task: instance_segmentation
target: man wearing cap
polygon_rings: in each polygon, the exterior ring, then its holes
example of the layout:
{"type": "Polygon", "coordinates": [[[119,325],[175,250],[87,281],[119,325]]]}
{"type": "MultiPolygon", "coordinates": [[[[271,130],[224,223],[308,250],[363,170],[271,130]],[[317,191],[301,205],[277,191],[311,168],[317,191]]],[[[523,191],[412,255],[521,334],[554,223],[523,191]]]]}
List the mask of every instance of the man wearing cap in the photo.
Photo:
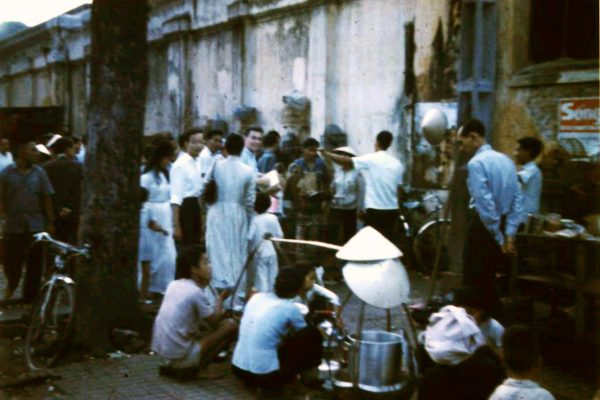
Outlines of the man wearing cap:
{"type": "Polygon", "coordinates": [[[42,264],[38,258],[40,252],[28,252],[33,240],[33,234],[46,231],[53,235],[53,213],[51,196],[55,193],[44,169],[34,164],[36,151],[34,142],[25,142],[17,148],[15,163],[5,168],[0,175],[0,214],[5,218],[4,247],[4,258],[3,262],[4,272],[8,283],[5,294],[5,299],[11,299],[18,286],[22,272],[22,265],[27,260],[27,267],[23,289],[23,300],[28,303],[34,300],[38,290],[40,281],[42,264]]]}
{"type": "Polygon", "coordinates": [[[81,195],[81,188],[83,176],[83,166],[75,158],[76,152],[73,140],[68,137],[60,137],[52,146],[52,151],[55,155],[55,159],[47,162],[43,166],[50,180],[55,191],[53,199],[54,214],[56,218],[56,222],[55,226],[57,239],[72,244],[76,244],[77,234],[79,223],[81,195]]]}
{"type": "Polygon", "coordinates": [[[327,158],[343,166],[352,167],[363,174],[365,182],[365,206],[366,210],[365,223],[379,231],[389,240],[394,242],[394,229],[398,214],[398,190],[402,182],[404,168],[398,159],[387,152],[393,140],[392,134],[388,131],[382,131],[376,136],[375,152],[357,157],[350,157],[323,150],[322,154],[327,158]]]}
{"type": "Polygon", "coordinates": [[[459,143],[461,152],[471,158],[467,165],[468,171],[467,185],[471,196],[468,229],[463,258],[463,285],[479,287],[484,297],[485,306],[492,310],[498,311],[498,299],[496,294],[495,273],[507,267],[508,255],[515,253],[514,237],[524,215],[516,168],[512,160],[505,155],[495,151],[486,142],[484,124],[474,118],[459,129],[459,143]]]}

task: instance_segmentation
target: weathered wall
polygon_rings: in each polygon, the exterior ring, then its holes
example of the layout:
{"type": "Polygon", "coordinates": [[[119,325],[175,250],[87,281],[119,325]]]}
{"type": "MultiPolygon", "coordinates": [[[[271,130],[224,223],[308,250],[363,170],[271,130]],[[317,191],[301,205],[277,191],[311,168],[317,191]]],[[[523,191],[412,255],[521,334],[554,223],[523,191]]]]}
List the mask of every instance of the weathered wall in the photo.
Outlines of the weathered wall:
{"type": "Polygon", "coordinates": [[[306,94],[309,33],[309,15],[303,13],[282,18],[263,20],[259,21],[255,27],[255,55],[246,57],[246,68],[252,69],[254,87],[246,88],[253,92],[254,106],[260,111],[259,120],[262,125],[282,131],[281,111],[283,107],[282,96],[291,94],[294,89],[306,94]]]}
{"type": "MultiPolygon", "coordinates": [[[[416,47],[414,66],[418,81],[418,100],[440,100],[447,94],[431,83],[432,71],[439,71],[440,39],[444,47],[451,31],[452,5],[458,0],[347,0],[332,2],[301,0],[265,0],[244,2],[225,0],[153,0],[149,25],[149,79],[145,125],[146,134],[167,130],[177,135],[187,128],[204,124],[210,119],[225,119],[233,130],[238,128],[232,112],[242,104],[258,109],[258,122],[266,129],[284,130],[282,96],[298,91],[309,98],[311,106],[306,133],[320,139],[327,124],[335,123],[349,134],[349,144],[361,153],[372,151],[374,138],[381,129],[391,130],[397,138],[393,148],[406,162],[410,148],[410,126],[406,126],[409,99],[403,98],[406,67],[405,23],[414,22],[416,47]]],[[[0,81],[0,106],[61,105],[66,107],[65,120],[76,135],[85,133],[85,111],[88,92],[86,73],[89,44],[89,9],[78,17],[65,16],[49,21],[43,41],[35,44],[23,41],[23,50],[12,58],[12,70],[4,81],[0,81]],[[35,64],[35,73],[31,74],[26,63],[35,64]],[[16,64],[23,73],[12,76],[16,64]],[[45,56],[41,50],[42,45],[51,50],[45,56]],[[65,49],[71,64],[65,67],[65,49]]],[[[5,64],[0,58],[0,72],[5,64]]]]}
{"type": "Polygon", "coordinates": [[[204,123],[209,119],[224,119],[230,121],[232,112],[240,103],[237,86],[241,85],[241,80],[234,74],[234,64],[240,60],[234,60],[232,52],[233,44],[232,34],[229,30],[205,35],[192,42],[192,50],[190,55],[192,90],[191,108],[194,123],[198,125],[204,123]]]}
{"type": "Polygon", "coordinates": [[[513,154],[516,140],[521,137],[531,135],[537,136],[546,142],[555,141],[558,133],[558,102],[559,98],[578,97],[597,97],[599,93],[598,85],[599,77],[597,60],[584,61],[560,60],[535,65],[529,56],[530,13],[529,2],[515,0],[499,0],[498,9],[498,56],[495,97],[494,130],[493,140],[495,148],[508,154],[513,154]]]}
{"type": "Polygon", "coordinates": [[[166,102],[168,98],[166,95],[167,91],[167,69],[166,46],[162,44],[153,46],[149,49],[148,60],[148,81],[150,82],[147,89],[146,98],[145,127],[145,133],[149,134],[164,131],[171,131],[175,127],[170,126],[170,120],[166,102]]]}
{"type": "MultiPolygon", "coordinates": [[[[331,57],[333,65],[331,72],[331,85],[328,97],[332,103],[327,122],[339,124],[349,135],[349,144],[361,153],[373,150],[374,138],[378,131],[385,129],[397,134],[405,135],[409,132],[400,132],[400,112],[399,105],[404,83],[404,24],[412,19],[412,2],[402,2],[403,7],[398,7],[397,1],[386,1],[372,2],[363,0],[344,4],[338,11],[332,42],[331,57]]],[[[398,140],[394,146],[398,151],[398,144],[398,140]]]]}

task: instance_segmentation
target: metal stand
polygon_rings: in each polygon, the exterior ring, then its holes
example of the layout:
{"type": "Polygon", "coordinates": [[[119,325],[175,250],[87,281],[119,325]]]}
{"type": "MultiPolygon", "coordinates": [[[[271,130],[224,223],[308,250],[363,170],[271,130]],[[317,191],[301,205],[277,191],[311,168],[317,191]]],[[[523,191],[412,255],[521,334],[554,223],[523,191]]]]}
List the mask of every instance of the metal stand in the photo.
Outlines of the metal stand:
{"type": "MultiPolygon", "coordinates": [[[[352,367],[353,371],[351,371],[353,397],[357,399],[361,399],[360,386],[360,361],[362,336],[364,325],[366,303],[361,300],[358,322],[355,335],[355,347],[350,350],[349,357],[354,357],[355,362],[350,363],[352,367]]],[[[405,337],[408,349],[411,362],[407,367],[409,370],[410,380],[414,381],[417,375],[417,366],[414,357],[416,341],[416,331],[407,306],[404,302],[401,306],[408,322],[406,325],[408,327],[411,340],[405,337]],[[410,342],[414,341],[415,345],[410,342]]],[[[290,261],[278,244],[280,243],[301,244],[326,248],[332,250],[338,250],[342,248],[339,246],[323,242],[292,239],[272,238],[267,238],[274,243],[276,250],[282,257],[287,264],[291,265],[290,261]]],[[[392,327],[391,308],[386,309],[386,330],[391,333],[392,327]]],[[[339,315],[341,316],[353,293],[351,289],[341,304],[339,311],[339,315]]],[[[436,264],[439,263],[438,256],[436,256],[436,264]]]]}
{"type": "MultiPolygon", "coordinates": [[[[429,304],[432,299],[439,271],[439,266],[441,258],[442,245],[446,240],[446,223],[442,222],[441,226],[438,230],[437,234],[436,253],[434,263],[434,267],[432,271],[431,279],[426,302],[425,304],[429,304]]],[[[448,218],[450,206],[454,195],[454,185],[451,185],[449,191],[448,199],[443,208],[443,214],[441,220],[445,222],[448,218]]],[[[458,147],[457,143],[453,143],[453,160],[454,170],[455,172],[458,162],[458,147]]]]}

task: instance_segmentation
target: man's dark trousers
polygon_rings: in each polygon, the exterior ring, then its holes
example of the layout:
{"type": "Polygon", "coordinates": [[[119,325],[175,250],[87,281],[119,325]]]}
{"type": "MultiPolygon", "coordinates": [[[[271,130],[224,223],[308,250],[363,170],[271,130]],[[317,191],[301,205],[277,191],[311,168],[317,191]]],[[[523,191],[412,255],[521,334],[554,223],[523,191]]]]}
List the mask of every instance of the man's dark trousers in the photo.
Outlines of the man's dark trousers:
{"type": "Polygon", "coordinates": [[[365,224],[374,228],[390,241],[397,244],[395,232],[396,223],[398,219],[398,209],[388,210],[382,210],[370,208],[366,210],[365,224]]]}
{"type": "MultiPolygon", "coordinates": [[[[496,273],[504,271],[508,271],[509,261],[508,257],[503,253],[500,246],[489,231],[485,226],[476,211],[472,210],[469,213],[469,222],[463,257],[463,286],[470,286],[480,288],[483,303],[487,310],[493,314],[497,315],[500,311],[500,305],[498,299],[498,288],[496,284],[496,273]]],[[[504,230],[505,218],[502,218],[500,229],[504,230]]]]}
{"type": "Polygon", "coordinates": [[[181,265],[181,260],[180,255],[184,252],[191,250],[200,246],[201,242],[201,210],[198,197],[189,197],[184,199],[181,205],[179,219],[182,232],[182,239],[177,245],[177,251],[178,255],[176,265],[176,270],[175,279],[180,279],[182,276],[182,269],[190,267],[181,265]]]}
{"type": "Polygon", "coordinates": [[[33,302],[39,289],[42,270],[41,253],[37,247],[31,247],[34,240],[33,233],[6,233],[3,241],[4,249],[4,271],[8,284],[8,288],[13,291],[17,289],[22,274],[23,264],[26,263],[26,270],[23,288],[23,300],[28,303],[33,302]]]}

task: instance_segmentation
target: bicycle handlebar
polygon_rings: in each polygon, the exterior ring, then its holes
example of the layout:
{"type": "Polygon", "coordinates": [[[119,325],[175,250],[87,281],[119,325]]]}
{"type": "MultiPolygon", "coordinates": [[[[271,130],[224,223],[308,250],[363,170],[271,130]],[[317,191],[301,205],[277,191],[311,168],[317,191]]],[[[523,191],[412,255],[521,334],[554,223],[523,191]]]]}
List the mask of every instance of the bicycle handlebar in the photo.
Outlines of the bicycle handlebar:
{"type": "Polygon", "coordinates": [[[89,246],[85,245],[81,248],[53,239],[49,233],[45,232],[41,232],[33,235],[35,242],[47,242],[51,244],[68,253],[89,257],[89,246]]]}

